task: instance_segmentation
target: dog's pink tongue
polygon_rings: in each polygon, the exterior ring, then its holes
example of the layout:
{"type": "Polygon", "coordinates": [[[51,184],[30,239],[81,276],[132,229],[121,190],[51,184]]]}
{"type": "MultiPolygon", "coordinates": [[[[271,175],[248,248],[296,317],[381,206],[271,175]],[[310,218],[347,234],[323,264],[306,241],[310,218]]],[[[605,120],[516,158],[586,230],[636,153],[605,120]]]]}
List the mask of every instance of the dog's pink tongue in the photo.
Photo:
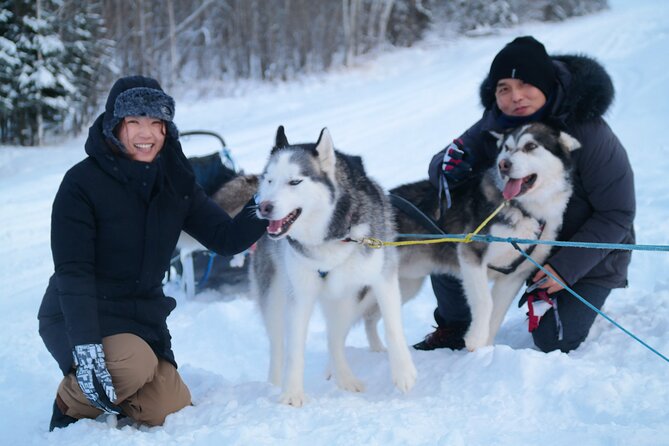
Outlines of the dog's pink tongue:
{"type": "Polygon", "coordinates": [[[510,179],[505,186],[503,191],[503,195],[506,200],[510,200],[516,196],[520,193],[522,183],[522,179],[510,179]]]}
{"type": "Polygon", "coordinates": [[[267,228],[267,232],[270,233],[277,233],[281,230],[282,222],[284,220],[270,220],[267,228]]]}

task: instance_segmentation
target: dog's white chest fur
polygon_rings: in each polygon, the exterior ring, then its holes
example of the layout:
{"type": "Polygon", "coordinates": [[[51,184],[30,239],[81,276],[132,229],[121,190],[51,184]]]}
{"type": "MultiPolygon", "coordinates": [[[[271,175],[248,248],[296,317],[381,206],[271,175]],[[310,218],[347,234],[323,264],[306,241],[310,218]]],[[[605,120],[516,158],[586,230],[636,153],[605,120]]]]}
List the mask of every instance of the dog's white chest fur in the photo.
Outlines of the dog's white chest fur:
{"type": "MultiPolygon", "coordinates": [[[[511,225],[505,224],[492,224],[490,234],[495,237],[505,238],[535,240],[539,238],[545,240],[554,238],[556,234],[556,222],[552,221],[545,221],[521,216],[519,211],[515,211],[507,214],[512,220],[511,225]]],[[[491,243],[485,254],[483,261],[484,264],[498,268],[506,268],[513,264],[522,254],[509,243],[491,243]]],[[[540,261],[544,260],[549,248],[544,245],[538,245],[533,250],[532,257],[536,260],[540,261]]],[[[532,244],[519,244],[518,246],[526,252],[531,248],[532,244]]],[[[523,265],[525,268],[529,265],[523,265]]]]}

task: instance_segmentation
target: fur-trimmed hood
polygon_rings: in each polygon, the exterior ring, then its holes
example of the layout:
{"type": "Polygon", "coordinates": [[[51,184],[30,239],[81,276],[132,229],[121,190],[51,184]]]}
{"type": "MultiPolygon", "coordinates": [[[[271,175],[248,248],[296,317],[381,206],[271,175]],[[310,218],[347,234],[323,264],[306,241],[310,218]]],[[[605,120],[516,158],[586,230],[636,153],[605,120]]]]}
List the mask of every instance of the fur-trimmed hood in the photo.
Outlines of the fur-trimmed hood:
{"type": "Polygon", "coordinates": [[[156,80],[140,76],[129,76],[118,80],[112,88],[107,99],[105,110],[95,121],[90,128],[85,147],[86,154],[96,160],[100,167],[113,177],[126,184],[128,176],[134,165],[141,162],[133,161],[127,157],[125,148],[113,134],[113,130],[122,120],[121,115],[151,115],[164,120],[166,125],[165,145],[152,163],[157,165],[166,181],[174,191],[182,194],[191,193],[195,178],[191,167],[180,145],[178,129],[171,120],[174,115],[174,100],[165,94],[156,80]],[[128,104],[119,104],[124,108],[120,109],[117,99],[127,92],[136,94],[128,104]]]}
{"type": "MultiPolygon", "coordinates": [[[[557,78],[557,88],[552,104],[549,120],[563,127],[568,127],[573,124],[585,122],[604,115],[612,103],[615,95],[613,84],[609,75],[601,64],[592,58],[582,55],[551,55],[555,67],[557,78]]],[[[481,102],[485,109],[499,113],[495,101],[495,86],[490,84],[490,80],[487,75],[480,87],[480,94],[481,102]]]]}

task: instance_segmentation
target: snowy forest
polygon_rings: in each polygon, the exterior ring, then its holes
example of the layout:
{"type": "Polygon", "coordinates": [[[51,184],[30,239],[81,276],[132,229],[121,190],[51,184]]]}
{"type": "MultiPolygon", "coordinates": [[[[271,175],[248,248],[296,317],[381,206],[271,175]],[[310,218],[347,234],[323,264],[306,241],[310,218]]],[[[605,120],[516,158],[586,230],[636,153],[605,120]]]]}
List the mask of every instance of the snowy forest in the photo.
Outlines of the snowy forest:
{"type": "Polygon", "coordinates": [[[80,133],[99,110],[101,98],[117,76],[139,74],[155,77],[170,91],[185,82],[206,86],[246,79],[272,82],[295,79],[303,75],[354,64],[358,57],[395,46],[411,46],[432,30],[444,38],[461,34],[482,35],[527,21],[557,21],[607,8],[606,0],[212,0],[0,0],[0,144],[38,146],[54,138],[80,133]]]}

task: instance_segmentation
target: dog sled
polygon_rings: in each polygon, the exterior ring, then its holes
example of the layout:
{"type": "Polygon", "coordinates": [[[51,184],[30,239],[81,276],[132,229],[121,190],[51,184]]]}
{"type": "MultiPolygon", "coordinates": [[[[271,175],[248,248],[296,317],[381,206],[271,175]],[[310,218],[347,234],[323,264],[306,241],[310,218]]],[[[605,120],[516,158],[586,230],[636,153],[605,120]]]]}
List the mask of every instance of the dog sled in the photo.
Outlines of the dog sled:
{"type": "MultiPolygon", "coordinates": [[[[196,293],[206,289],[224,290],[225,295],[246,291],[248,287],[248,270],[250,250],[233,256],[221,256],[205,248],[185,233],[182,233],[171,260],[169,269],[166,273],[165,282],[173,284],[184,291],[187,298],[192,298],[196,293]]],[[[185,153],[193,169],[197,181],[209,196],[230,213],[235,211],[227,207],[226,198],[217,196],[217,192],[227,183],[238,180],[243,174],[233,157],[222,136],[216,132],[204,130],[181,131],[180,138],[185,153]]]]}

